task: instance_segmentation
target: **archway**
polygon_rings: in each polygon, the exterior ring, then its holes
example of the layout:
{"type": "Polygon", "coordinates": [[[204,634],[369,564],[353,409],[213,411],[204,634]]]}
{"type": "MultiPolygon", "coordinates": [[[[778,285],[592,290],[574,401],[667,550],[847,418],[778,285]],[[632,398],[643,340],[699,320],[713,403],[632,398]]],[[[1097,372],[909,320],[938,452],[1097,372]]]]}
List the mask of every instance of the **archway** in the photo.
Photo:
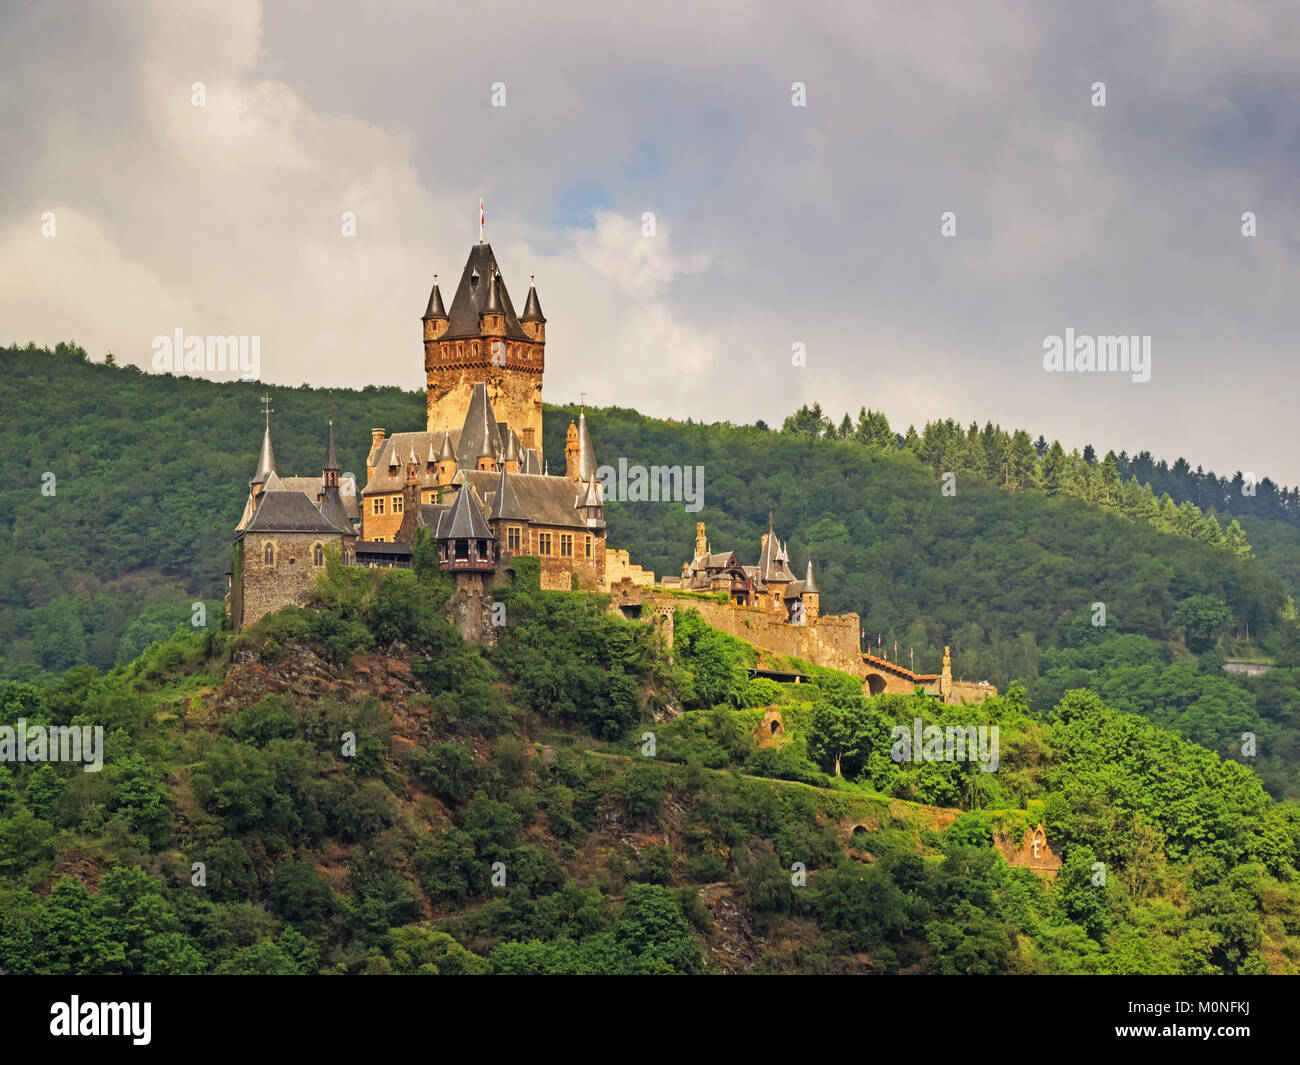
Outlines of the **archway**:
{"type": "Polygon", "coordinates": [[[879,695],[885,691],[887,685],[885,680],[879,673],[871,673],[866,678],[866,683],[871,696],[879,695]]]}
{"type": "Polygon", "coordinates": [[[772,720],[770,724],[770,733],[772,736],[776,736],[780,734],[783,729],[779,720],[772,720]]]}

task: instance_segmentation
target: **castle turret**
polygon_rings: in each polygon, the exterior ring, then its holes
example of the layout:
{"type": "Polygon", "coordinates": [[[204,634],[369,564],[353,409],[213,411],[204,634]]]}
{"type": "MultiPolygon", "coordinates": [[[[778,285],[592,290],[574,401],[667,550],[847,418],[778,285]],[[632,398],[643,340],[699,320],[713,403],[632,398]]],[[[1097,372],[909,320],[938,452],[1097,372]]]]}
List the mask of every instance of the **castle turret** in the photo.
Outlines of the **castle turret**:
{"type": "Polygon", "coordinates": [[[455,454],[451,443],[449,431],[444,431],[443,441],[437,457],[436,467],[437,483],[440,488],[450,484],[456,472],[457,463],[455,454]]]}
{"type": "Polygon", "coordinates": [[[523,449],[516,432],[508,430],[502,468],[511,474],[519,472],[523,457],[523,449]]]}
{"type": "Polygon", "coordinates": [[[371,432],[372,438],[372,445],[366,461],[368,481],[373,474],[374,469],[382,452],[385,436],[385,428],[372,428],[371,432]]]}
{"type": "Polygon", "coordinates": [[[536,291],[533,275],[530,275],[530,288],[523,314],[520,319],[520,325],[530,338],[540,343],[545,343],[545,324],[546,320],[542,312],[536,291]]]}
{"type": "Polygon", "coordinates": [[[820,601],[819,590],[814,581],[812,560],[809,559],[803,584],[802,597],[804,618],[806,623],[815,622],[819,616],[819,609],[820,601]]]}
{"type": "Polygon", "coordinates": [[[571,421],[566,436],[565,456],[566,462],[566,476],[571,480],[576,481],[580,480],[579,466],[580,450],[577,424],[571,421]]]}
{"type": "MultiPolygon", "coordinates": [[[[350,537],[355,537],[356,533],[343,505],[339,485],[339,469],[331,420],[329,425],[327,449],[323,471],[323,490],[320,506],[323,516],[350,537]]],[[[348,555],[345,548],[345,560],[348,555]]]]}
{"type": "Polygon", "coordinates": [[[448,326],[448,317],[445,311],[435,273],[434,282],[426,310],[422,318],[424,339],[426,346],[426,356],[429,351],[428,345],[432,342],[437,340],[445,333],[448,326]]]}
{"type": "Polygon", "coordinates": [[[946,702],[950,697],[953,689],[953,681],[949,646],[945,645],[944,650],[942,668],[939,685],[940,695],[946,702]]]}
{"type": "Polygon", "coordinates": [[[708,554],[708,544],[706,534],[706,526],[704,522],[697,522],[696,529],[695,550],[694,554],[697,559],[708,554]]]}

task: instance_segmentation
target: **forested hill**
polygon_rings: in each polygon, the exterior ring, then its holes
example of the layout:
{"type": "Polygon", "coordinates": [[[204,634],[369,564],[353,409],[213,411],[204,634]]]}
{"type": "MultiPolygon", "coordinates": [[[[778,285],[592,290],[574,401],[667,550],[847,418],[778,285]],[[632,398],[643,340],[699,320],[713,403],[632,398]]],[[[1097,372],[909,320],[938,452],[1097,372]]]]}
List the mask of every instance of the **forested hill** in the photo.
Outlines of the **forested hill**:
{"type": "MultiPolygon", "coordinates": [[[[943,644],[952,644],[958,674],[997,683],[1036,673],[1039,655],[1105,606],[1107,631],[1132,632],[1180,645],[1191,636],[1231,652],[1238,637],[1277,651],[1286,596],[1276,572],[1199,524],[1191,534],[1173,535],[1115,508],[1029,487],[1012,492],[957,463],[956,495],[946,495],[930,457],[885,439],[824,439],[795,421],[784,430],[660,421],[612,407],[588,412],[599,463],[703,466],[703,510],[689,513],[682,502],[609,504],[610,541],[658,573],[676,573],[693,548],[695,521],[704,520],[714,550],[735,549],[745,563],[755,562],[770,510],[800,572],[811,555],[827,612],[860,612],[866,632],[915,652],[918,668],[936,668],[943,644]]],[[[259,395],[271,395],[276,458],[282,473],[312,474],[320,469],[327,421],[333,412],[342,464],[362,481],[370,427],[407,428],[423,424],[424,397],[395,389],[335,390],[208,382],[90,363],[81,349],[62,345],[56,350],[6,349],[0,393],[8,417],[0,427],[0,515],[9,541],[0,566],[0,633],[7,669],[17,673],[125,661],[188,615],[192,601],[223,596],[231,543],[262,432],[259,395]]],[[[571,408],[550,408],[545,444],[553,469],[559,467],[571,408]]],[[[1292,544],[1258,524],[1280,569],[1289,567],[1292,544]]]]}

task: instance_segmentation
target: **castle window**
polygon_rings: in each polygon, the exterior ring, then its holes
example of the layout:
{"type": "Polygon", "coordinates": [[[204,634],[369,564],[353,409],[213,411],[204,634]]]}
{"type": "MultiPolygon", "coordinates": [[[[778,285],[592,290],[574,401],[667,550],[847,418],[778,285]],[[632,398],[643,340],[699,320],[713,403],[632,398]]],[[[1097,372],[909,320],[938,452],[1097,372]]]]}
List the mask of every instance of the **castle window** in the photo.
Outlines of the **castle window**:
{"type": "Polygon", "coordinates": [[[426,490],[424,494],[424,503],[432,503],[433,501],[434,494],[433,490],[426,490]]]}
{"type": "Polygon", "coordinates": [[[552,534],[549,532],[543,532],[539,534],[539,554],[543,556],[549,556],[552,552],[552,534]]]}
{"type": "Polygon", "coordinates": [[[587,559],[591,559],[593,554],[593,549],[592,538],[589,534],[585,536],[585,556],[587,559]]]}
{"type": "Polygon", "coordinates": [[[403,512],[403,501],[402,496],[398,495],[392,496],[392,514],[399,514],[403,512]]]}
{"type": "Polygon", "coordinates": [[[313,544],[313,565],[317,567],[322,567],[325,563],[323,546],[319,543],[313,544]]]}
{"type": "Polygon", "coordinates": [[[573,534],[560,534],[560,557],[573,557],[573,534]]]}
{"type": "Polygon", "coordinates": [[[372,515],[383,515],[385,512],[385,500],[381,497],[376,497],[372,499],[372,515]]]}
{"type": "Polygon", "coordinates": [[[472,343],[472,355],[477,357],[479,353],[479,346],[477,342],[472,343]]]}
{"type": "Polygon", "coordinates": [[[275,561],[274,545],[269,542],[264,545],[263,560],[265,565],[269,566],[273,566],[275,561]]]}
{"type": "Polygon", "coordinates": [[[509,526],[507,529],[507,549],[516,553],[520,552],[521,542],[521,529],[516,526],[509,526]]]}

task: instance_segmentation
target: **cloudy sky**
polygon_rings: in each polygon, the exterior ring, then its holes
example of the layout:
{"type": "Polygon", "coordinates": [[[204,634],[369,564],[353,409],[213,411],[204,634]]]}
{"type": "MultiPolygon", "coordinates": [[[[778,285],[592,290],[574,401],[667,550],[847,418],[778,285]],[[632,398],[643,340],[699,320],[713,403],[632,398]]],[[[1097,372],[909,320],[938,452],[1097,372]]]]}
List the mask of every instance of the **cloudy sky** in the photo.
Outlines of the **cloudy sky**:
{"type": "Polygon", "coordinates": [[[76,342],[148,368],[157,334],[260,335],[264,381],[323,386],[422,385],[420,319],[435,272],[450,299],[486,201],[488,233],[518,307],[533,273],[548,320],[546,398],[628,406],[659,416],[778,423],[803,401],[833,411],[882,408],[896,428],[943,416],[1026,428],[1072,446],[1112,447],[1298,483],[1296,337],[1300,335],[1299,6],[1291,2],[746,4],[460,3],[28,3],[9,0],[0,18],[0,341],[76,342]],[[1151,379],[1044,372],[1043,338],[1065,332],[1151,336],[1151,379]],[[956,214],[956,235],[940,235],[944,211],[956,214]],[[356,236],[342,235],[342,213],[356,214],[356,236]],[[1245,211],[1255,212],[1257,236],[1242,236],[1245,211]],[[792,105],[794,82],[806,85],[806,107],[792,105]],[[792,366],[792,344],[805,345],[806,366],[792,366]],[[505,107],[493,106],[493,83],[505,85],[505,107]],[[644,212],[655,213],[655,235],[643,235],[644,212]]]}

